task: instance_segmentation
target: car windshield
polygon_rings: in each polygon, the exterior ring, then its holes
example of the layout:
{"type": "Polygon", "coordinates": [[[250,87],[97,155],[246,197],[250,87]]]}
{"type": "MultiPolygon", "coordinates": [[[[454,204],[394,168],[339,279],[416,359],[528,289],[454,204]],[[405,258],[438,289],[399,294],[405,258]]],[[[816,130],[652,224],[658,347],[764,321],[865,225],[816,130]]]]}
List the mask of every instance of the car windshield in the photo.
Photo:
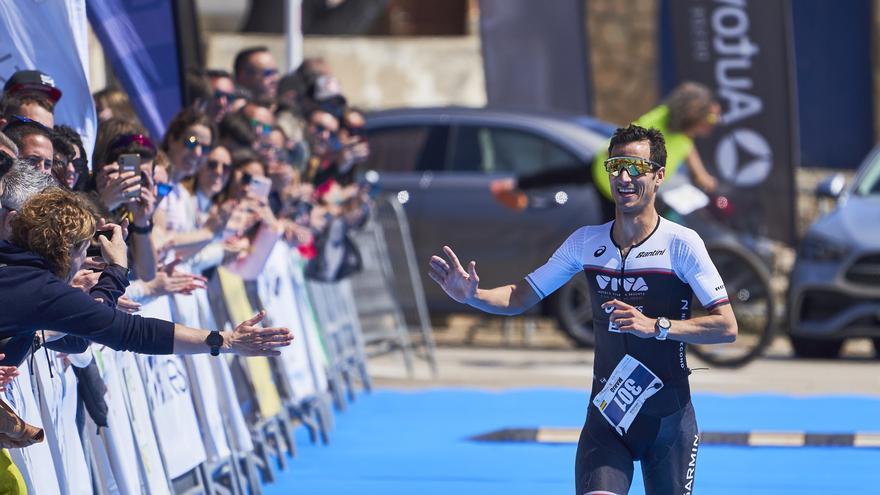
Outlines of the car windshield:
{"type": "Polygon", "coordinates": [[[871,166],[861,178],[855,188],[855,195],[859,196],[880,195],[880,159],[875,159],[871,166]]]}

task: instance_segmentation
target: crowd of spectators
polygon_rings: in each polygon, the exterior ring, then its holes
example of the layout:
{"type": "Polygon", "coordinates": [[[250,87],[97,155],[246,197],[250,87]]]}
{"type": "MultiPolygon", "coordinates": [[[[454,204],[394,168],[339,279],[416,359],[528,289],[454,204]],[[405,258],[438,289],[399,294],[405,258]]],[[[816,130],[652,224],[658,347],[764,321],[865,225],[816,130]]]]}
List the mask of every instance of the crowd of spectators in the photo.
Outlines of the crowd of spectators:
{"type": "MultiPolygon", "coordinates": [[[[359,258],[347,233],[364,224],[369,213],[370,185],[360,179],[359,165],[365,162],[370,151],[364,134],[365,114],[348,104],[333,73],[322,59],[309,59],[294,71],[282,76],[270,52],[262,46],[243,50],[235,58],[232,72],[215,69],[189,71],[185,91],[191,102],[168,123],[164,136],[149,135],[121,89],[108,88],[93,94],[99,122],[93,153],[89,157],[79,134],[71,127],[56,124],[52,113],[65,88],[56,88],[50,76],[38,71],[19,71],[6,82],[0,102],[0,227],[0,248],[28,254],[51,276],[121,314],[137,314],[146,303],[163,296],[192,297],[201,307],[209,304],[204,294],[210,272],[222,266],[249,280],[261,273],[276,243],[286,243],[304,258],[308,277],[331,282],[358,270],[359,258]]],[[[117,348],[146,352],[169,352],[167,345],[138,334],[106,336],[100,328],[76,333],[64,327],[73,317],[49,324],[45,314],[22,333],[14,317],[0,319],[0,390],[17,376],[16,367],[40,346],[75,355],[94,341],[117,348]]],[[[185,342],[174,340],[174,353],[197,352],[204,336],[185,342]]],[[[280,331],[255,352],[266,352],[288,339],[280,331]]],[[[181,316],[174,329],[182,336],[184,325],[198,328],[202,322],[181,316]]],[[[57,301],[47,301],[34,312],[47,311],[57,301]]],[[[3,304],[14,302],[0,290],[3,304]]]]}

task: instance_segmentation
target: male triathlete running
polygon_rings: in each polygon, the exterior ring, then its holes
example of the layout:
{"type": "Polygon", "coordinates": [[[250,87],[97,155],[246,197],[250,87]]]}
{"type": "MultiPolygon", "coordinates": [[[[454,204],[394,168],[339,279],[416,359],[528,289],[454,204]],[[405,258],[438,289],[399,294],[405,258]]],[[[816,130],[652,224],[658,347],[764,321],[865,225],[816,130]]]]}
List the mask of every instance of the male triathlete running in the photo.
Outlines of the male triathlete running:
{"type": "Polygon", "coordinates": [[[709,344],[735,341],[738,327],[722,281],[697,233],[659,216],[653,202],[665,175],[666,150],[663,134],[659,131],[633,125],[617,129],[610,142],[606,166],[616,207],[616,220],[603,225],[582,227],[574,232],[544,265],[515,284],[481,290],[474,260],[465,269],[449,246],[442,248],[448,259],[432,256],[429,274],[451,298],[489,313],[516,315],[536,304],[583,270],[590,285],[596,340],[591,400],[578,448],[576,463],[576,494],[626,494],[631,484],[635,460],[640,460],[647,494],[688,494],[692,493],[699,434],[690,397],[685,347],[687,343],[709,344]],[[709,315],[690,319],[692,293],[707,310],[709,315]]]}

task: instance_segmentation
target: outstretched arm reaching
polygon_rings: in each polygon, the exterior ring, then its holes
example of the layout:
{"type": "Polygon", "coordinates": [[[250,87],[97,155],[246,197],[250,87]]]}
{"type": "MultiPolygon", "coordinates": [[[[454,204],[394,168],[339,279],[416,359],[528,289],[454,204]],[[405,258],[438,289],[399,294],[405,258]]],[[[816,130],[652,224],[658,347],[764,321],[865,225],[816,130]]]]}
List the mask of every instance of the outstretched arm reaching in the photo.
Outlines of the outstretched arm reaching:
{"type": "Polygon", "coordinates": [[[514,315],[519,314],[528,309],[540,301],[540,297],[525,280],[491,289],[482,289],[478,288],[479,280],[476,270],[476,261],[470,261],[466,270],[450,247],[444,245],[443,250],[448,260],[436,255],[431,257],[429,275],[452,299],[489,313],[503,315],[514,315]]]}

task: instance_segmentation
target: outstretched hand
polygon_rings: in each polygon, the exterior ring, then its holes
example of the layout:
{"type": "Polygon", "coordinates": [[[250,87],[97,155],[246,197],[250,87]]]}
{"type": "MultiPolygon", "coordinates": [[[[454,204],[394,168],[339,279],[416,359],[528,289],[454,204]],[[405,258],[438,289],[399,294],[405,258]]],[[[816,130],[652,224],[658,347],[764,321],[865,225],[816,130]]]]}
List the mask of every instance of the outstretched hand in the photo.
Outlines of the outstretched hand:
{"type": "Polygon", "coordinates": [[[431,257],[429,276],[453,299],[458,302],[467,304],[474,297],[478,287],[479,279],[475,269],[476,261],[471,261],[468,265],[467,270],[462,266],[458,258],[449,246],[443,246],[443,252],[447,256],[448,261],[436,255],[431,257]]]}
{"type": "Polygon", "coordinates": [[[286,328],[276,327],[264,328],[257,326],[266,316],[266,310],[262,310],[252,318],[241,323],[231,332],[224,332],[224,349],[229,352],[245,356],[277,356],[281,353],[277,348],[290,345],[294,338],[291,331],[286,328]]]}

